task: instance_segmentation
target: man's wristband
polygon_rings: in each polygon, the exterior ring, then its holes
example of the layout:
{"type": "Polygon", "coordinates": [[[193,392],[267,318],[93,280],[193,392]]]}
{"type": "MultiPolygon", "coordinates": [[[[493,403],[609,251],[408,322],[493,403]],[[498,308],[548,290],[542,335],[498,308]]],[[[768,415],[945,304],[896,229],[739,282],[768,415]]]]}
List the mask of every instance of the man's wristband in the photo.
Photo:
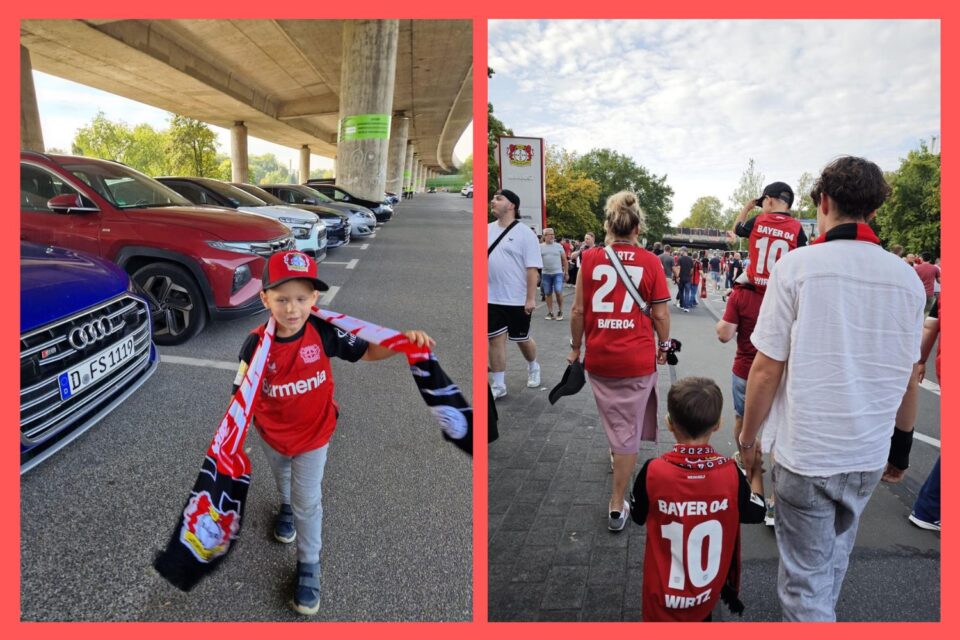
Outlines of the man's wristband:
{"type": "Polygon", "coordinates": [[[756,444],[756,440],[755,440],[751,443],[748,445],[743,444],[738,437],[738,444],[740,448],[744,450],[748,450],[754,448],[756,444]]]}
{"type": "Polygon", "coordinates": [[[672,340],[665,340],[667,341],[662,341],[658,343],[659,351],[669,351],[673,348],[673,344],[672,340]]]}
{"type": "Polygon", "coordinates": [[[574,345],[572,336],[569,340],[569,344],[572,350],[580,350],[582,345],[574,345]]]}

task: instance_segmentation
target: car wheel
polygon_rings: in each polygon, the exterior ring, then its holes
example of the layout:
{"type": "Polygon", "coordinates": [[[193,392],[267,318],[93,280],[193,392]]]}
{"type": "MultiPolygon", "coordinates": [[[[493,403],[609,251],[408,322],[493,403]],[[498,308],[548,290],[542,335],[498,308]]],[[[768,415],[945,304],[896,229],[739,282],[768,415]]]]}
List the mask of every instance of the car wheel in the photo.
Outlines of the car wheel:
{"type": "Polygon", "coordinates": [[[153,319],[153,339],[159,345],[179,345],[201,332],[206,322],[206,311],[202,294],[192,276],[182,267],[169,263],[155,263],[143,267],[135,272],[132,277],[146,295],[150,306],[153,319]]]}

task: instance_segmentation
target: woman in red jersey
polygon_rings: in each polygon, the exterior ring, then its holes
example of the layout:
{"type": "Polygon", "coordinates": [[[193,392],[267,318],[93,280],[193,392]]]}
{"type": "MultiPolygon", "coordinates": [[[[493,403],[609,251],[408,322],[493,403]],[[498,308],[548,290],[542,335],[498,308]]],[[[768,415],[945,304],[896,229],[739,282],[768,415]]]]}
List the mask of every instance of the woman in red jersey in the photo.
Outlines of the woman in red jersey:
{"type": "Polygon", "coordinates": [[[629,504],[624,498],[637,458],[641,439],[655,441],[657,430],[657,364],[666,364],[666,353],[671,347],[668,303],[671,298],[659,259],[639,245],[638,238],[645,230],[645,218],[634,193],[624,191],[608,197],[605,208],[605,245],[612,248],[647,307],[646,312],[641,310],[629,292],[604,248],[598,247],[583,251],[577,281],[571,321],[570,362],[580,359],[581,349],[585,346],[584,368],[589,374],[601,421],[609,441],[613,460],[613,482],[610,496],[608,528],[612,531],[622,530],[628,518],[629,504]]]}

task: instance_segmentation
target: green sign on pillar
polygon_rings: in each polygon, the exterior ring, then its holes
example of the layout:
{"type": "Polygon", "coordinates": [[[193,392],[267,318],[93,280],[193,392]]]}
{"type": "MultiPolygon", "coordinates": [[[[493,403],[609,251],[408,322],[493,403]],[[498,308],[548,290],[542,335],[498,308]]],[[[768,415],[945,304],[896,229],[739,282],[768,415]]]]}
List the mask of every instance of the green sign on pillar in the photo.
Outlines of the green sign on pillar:
{"type": "Polygon", "coordinates": [[[338,135],[338,141],[345,141],[379,139],[389,139],[391,115],[387,114],[360,114],[346,117],[341,120],[338,135]]]}

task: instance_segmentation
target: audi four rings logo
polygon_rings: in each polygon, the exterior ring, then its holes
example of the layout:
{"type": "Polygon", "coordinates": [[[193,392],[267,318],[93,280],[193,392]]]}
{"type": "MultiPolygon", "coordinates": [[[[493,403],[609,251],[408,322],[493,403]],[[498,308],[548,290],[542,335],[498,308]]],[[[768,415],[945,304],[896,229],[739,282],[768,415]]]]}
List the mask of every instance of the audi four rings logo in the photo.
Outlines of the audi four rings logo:
{"type": "Polygon", "coordinates": [[[68,333],[68,342],[76,349],[81,350],[101,340],[123,327],[121,325],[114,328],[107,316],[101,316],[74,328],[68,333]]]}

